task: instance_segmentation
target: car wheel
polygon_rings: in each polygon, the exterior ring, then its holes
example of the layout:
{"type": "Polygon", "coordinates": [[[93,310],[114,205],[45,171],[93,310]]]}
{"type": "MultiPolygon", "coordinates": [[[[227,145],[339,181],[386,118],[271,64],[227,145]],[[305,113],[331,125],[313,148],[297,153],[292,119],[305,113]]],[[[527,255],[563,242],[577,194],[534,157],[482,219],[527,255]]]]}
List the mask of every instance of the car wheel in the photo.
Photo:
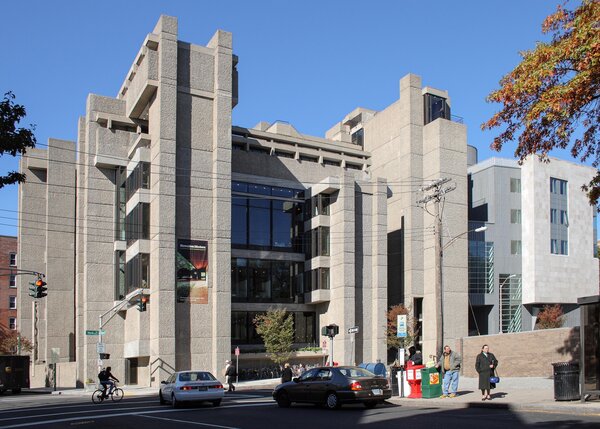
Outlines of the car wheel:
{"type": "Polygon", "coordinates": [[[370,409],[372,409],[376,407],[378,403],[377,401],[369,401],[364,403],[365,408],[370,409]]]}
{"type": "Polygon", "coordinates": [[[276,401],[277,401],[278,406],[282,408],[286,408],[290,407],[291,403],[289,396],[286,391],[282,391],[278,393],[276,401]]]}
{"type": "Polygon", "coordinates": [[[221,399],[217,399],[212,401],[212,405],[215,407],[220,406],[222,400],[221,399]]]}
{"type": "Polygon", "coordinates": [[[180,405],[175,396],[175,394],[172,394],[171,398],[171,402],[172,408],[179,408],[180,405]]]}
{"type": "Polygon", "coordinates": [[[325,404],[328,409],[335,409],[339,408],[341,404],[337,395],[335,392],[328,392],[326,398],[326,402],[325,404]]]}
{"type": "Polygon", "coordinates": [[[166,402],[164,398],[163,399],[162,391],[159,390],[159,401],[160,405],[162,405],[166,404],[166,402]]]}

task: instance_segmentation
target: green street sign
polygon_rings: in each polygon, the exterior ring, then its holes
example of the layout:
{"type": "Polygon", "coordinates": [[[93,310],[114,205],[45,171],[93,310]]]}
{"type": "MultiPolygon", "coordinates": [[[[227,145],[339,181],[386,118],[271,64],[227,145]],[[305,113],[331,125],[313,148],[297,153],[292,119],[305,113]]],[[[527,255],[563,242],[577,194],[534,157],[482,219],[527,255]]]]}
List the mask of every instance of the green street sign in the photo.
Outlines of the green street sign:
{"type": "Polygon", "coordinates": [[[103,330],[86,330],[85,334],[87,335],[94,336],[101,335],[105,335],[106,332],[103,330]]]}

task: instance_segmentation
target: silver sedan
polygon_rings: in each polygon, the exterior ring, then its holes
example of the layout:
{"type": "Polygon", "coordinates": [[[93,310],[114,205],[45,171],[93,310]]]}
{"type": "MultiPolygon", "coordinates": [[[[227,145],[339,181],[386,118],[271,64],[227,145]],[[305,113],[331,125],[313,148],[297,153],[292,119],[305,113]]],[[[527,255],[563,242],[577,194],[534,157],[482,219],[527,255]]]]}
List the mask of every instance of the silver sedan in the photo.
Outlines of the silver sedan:
{"type": "Polygon", "coordinates": [[[160,404],[164,404],[170,402],[174,409],[184,402],[201,402],[206,401],[210,402],[215,406],[219,406],[224,396],[224,391],[222,383],[215,378],[209,371],[181,371],[173,374],[166,380],[161,382],[159,393],[160,404]]]}

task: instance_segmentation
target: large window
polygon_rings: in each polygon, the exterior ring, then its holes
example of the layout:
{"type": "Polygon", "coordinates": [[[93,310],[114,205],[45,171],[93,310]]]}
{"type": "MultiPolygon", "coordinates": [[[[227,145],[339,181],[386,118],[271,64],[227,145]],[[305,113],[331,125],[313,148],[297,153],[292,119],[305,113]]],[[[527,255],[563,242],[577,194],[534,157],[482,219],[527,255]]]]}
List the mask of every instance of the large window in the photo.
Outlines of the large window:
{"type": "Polygon", "coordinates": [[[511,209],[511,223],[514,224],[521,224],[521,210],[519,209],[511,209]]]}
{"type": "Polygon", "coordinates": [[[306,202],[305,206],[306,214],[306,219],[309,219],[315,216],[329,216],[330,213],[331,195],[325,194],[318,194],[306,202]]]}
{"type": "Polygon", "coordinates": [[[565,195],[567,194],[567,181],[555,178],[550,178],[550,192],[554,194],[565,195]]]}
{"type": "Polygon", "coordinates": [[[360,129],[351,134],[351,142],[362,147],[364,142],[364,128],[360,128],[360,129]]]}
{"type": "Polygon", "coordinates": [[[126,231],[127,243],[129,245],[140,239],[150,239],[150,203],[138,203],[126,217],[126,231]]]}
{"type": "Polygon", "coordinates": [[[560,255],[568,255],[569,226],[568,205],[567,186],[568,182],[557,178],[550,178],[550,253],[560,255]]]}
{"type": "Polygon", "coordinates": [[[330,256],[330,227],[318,227],[306,233],[306,258],[309,259],[319,256],[330,256]]]}
{"type": "Polygon", "coordinates": [[[513,193],[521,193],[521,180],[518,178],[510,178],[510,192],[513,193]]]}
{"type": "Polygon", "coordinates": [[[321,289],[326,290],[330,289],[330,272],[329,268],[317,268],[307,273],[304,278],[304,292],[308,292],[321,289]]]}
{"type": "Polygon", "coordinates": [[[126,294],[127,294],[139,288],[150,288],[150,254],[140,253],[127,262],[125,266],[126,288],[126,294]]]}
{"type": "Polygon", "coordinates": [[[115,216],[115,240],[126,241],[126,205],[127,201],[126,194],[126,168],[121,168],[116,170],[115,169],[116,181],[115,179],[116,184],[115,197],[116,195],[115,206],[116,211],[115,216]]]}
{"type": "Polygon", "coordinates": [[[522,240],[511,240],[511,254],[514,255],[520,255],[522,254],[521,241],[522,240]]]}
{"type": "Polygon", "coordinates": [[[126,180],[126,197],[128,201],[140,188],[145,189],[150,189],[150,163],[144,162],[139,162],[131,173],[126,180]]]}
{"type": "Polygon", "coordinates": [[[426,125],[431,122],[439,118],[449,119],[451,118],[450,107],[445,98],[441,97],[431,94],[425,94],[424,97],[424,124],[426,125]]]}
{"type": "Polygon", "coordinates": [[[126,292],[126,277],[125,272],[126,268],[125,257],[125,251],[116,251],[115,254],[115,300],[121,300],[125,298],[126,292]]]}
{"type": "Polygon", "coordinates": [[[499,274],[500,300],[500,306],[499,310],[501,321],[501,326],[502,332],[520,332],[522,329],[522,312],[521,308],[522,302],[522,283],[520,274],[499,274]]]}
{"type": "Polygon", "coordinates": [[[291,303],[296,301],[296,297],[302,293],[303,269],[303,263],[288,261],[278,261],[238,258],[232,258],[231,268],[232,292],[232,302],[268,302],[291,303]]]}
{"type": "MultiPolygon", "coordinates": [[[[263,344],[261,337],[256,333],[256,329],[253,322],[257,315],[262,314],[258,312],[232,311],[231,326],[231,341],[233,345],[257,344],[263,344]]],[[[308,344],[315,343],[316,339],[316,314],[313,312],[294,312],[292,314],[294,325],[294,343],[301,344],[308,344]]]]}
{"type": "Polygon", "coordinates": [[[303,231],[303,191],[280,187],[252,184],[241,182],[232,182],[232,247],[262,250],[272,250],[301,252],[301,238],[303,231]]]}

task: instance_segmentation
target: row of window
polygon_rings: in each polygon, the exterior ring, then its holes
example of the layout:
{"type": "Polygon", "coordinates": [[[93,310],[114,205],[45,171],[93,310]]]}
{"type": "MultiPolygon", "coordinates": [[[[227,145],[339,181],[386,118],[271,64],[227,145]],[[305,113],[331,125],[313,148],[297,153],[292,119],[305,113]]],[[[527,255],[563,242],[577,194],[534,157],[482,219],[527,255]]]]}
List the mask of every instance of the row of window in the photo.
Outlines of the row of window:
{"type": "MultiPolygon", "coordinates": [[[[254,320],[261,312],[232,311],[231,326],[231,342],[236,345],[255,344],[263,344],[262,339],[256,331],[254,320]]],[[[307,344],[314,343],[316,338],[316,312],[300,312],[296,311],[291,313],[293,318],[294,334],[294,343],[301,344],[307,344]]]]}
{"type": "Polygon", "coordinates": [[[146,253],[139,253],[127,262],[125,262],[125,251],[117,251],[115,255],[115,300],[122,300],[129,293],[139,288],[150,288],[150,255],[146,253]]]}
{"type": "Polygon", "coordinates": [[[232,258],[231,267],[231,278],[232,302],[261,302],[284,303],[300,302],[300,299],[295,299],[296,296],[302,293],[304,263],[289,261],[277,261],[241,258],[232,258]]]}
{"type": "MultiPolygon", "coordinates": [[[[247,150],[247,144],[234,142],[232,146],[233,150],[246,151],[253,153],[259,153],[265,155],[273,155],[282,158],[287,158],[291,159],[295,158],[295,153],[288,151],[253,145],[249,145],[247,150]]],[[[298,160],[302,162],[308,162],[319,163],[319,157],[305,154],[299,154],[298,160]]],[[[322,164],[340,167],[342,163],[340,160],[328,159],[324,158],[322,164]]],[[[358,170],[362,170],[362,165],[346,162],[344,167],[347,169],[358,170]]],[[[353,144],[362,145],[362,139],[354,141],[355,137],[353,133],[353,144]]]]}
{"type": "Polygon", "coordinates": [[[553,194],[566,195],[567,193],[567,181],[555,178],[550,178],[550,192],[553,194]]]}
{"type": "Polygon", "coordinates": [[[565,240],[551,239],[551,253],[553,254],[564,255],[568,255],[568,240],[565,240]]]}
{"type": "Polygon", "coordinates": [[[566,210],[558,210],[560,209],[551,208],[550,211],[550,222],[553,224],[559,224],[564,225],[568,227],[568,215],[566,210]]]}

